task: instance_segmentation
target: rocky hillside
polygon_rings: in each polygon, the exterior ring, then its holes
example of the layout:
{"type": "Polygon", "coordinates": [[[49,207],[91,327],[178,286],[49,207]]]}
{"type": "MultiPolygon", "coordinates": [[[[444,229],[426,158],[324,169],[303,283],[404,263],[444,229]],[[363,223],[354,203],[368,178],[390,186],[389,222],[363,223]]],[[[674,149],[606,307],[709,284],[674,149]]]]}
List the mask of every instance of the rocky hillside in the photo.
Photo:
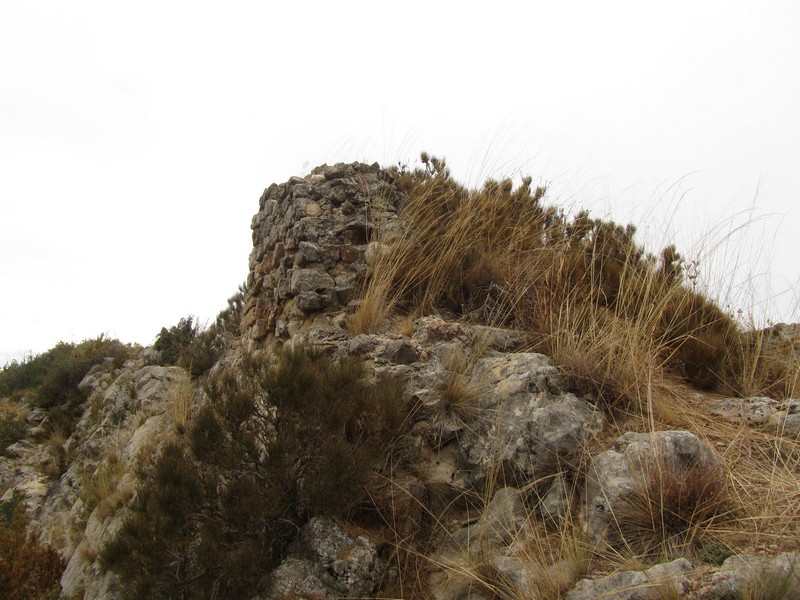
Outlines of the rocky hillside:
{"type": "Polygon", "coordinates": [[[45,383],[24,379],[25,365],[8,366],[0,376],[0,391],[7,393],[0,414],[0,596],[11,598],[240,598],[259,599],[384,598],[487,599],[800,598],[800,401],[793,400],[797,374],[797,337],[792,326],[749,333],[683,281],[683,259],[673,246],[652,257],[634,243],[635,229],[547,207],[545,189],[490,180],[481,190],[467,190],[451,179],[443,161],[423,155],[421,170],[361,164],[325,166],[265,190],[252,223],[253,246],[247,283],[207,332],[186,321],[162,330],[154,349],[117,347],[104,359],[105,344],[62,351],[41,370],[80,363],[80,381],[59,379],[63,395],[44,393],[45,383]]]}

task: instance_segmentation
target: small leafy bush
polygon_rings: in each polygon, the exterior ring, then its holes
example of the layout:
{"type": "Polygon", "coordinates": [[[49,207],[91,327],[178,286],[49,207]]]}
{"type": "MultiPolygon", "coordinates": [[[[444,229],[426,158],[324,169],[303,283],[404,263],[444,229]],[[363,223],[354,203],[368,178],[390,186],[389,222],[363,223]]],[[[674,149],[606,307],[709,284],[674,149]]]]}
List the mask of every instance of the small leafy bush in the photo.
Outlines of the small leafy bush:
{"type": "Polygon", "coordinates": [[[132,354],[131,347],[115,339],[109,339],[102,336],[95,339],[85,341],[73,346],[69,354],[64,353],[52,363],[37,391],[37,404],[46,408],[52,407],[67,403],[72,398],[83,399],[77,389],[79,383],[93,366],[108,358],[113,358],[116,367],[121,366],[132,354]]]}
{"type": "Polygon", "coordinates": [[[25,420],[19,416],[14,414],[4,415],[0,413],[0,454],[9,446],[22,439],[25,435],[27,428],[25,420]]]}
{"type": "Polygon", "coordinates": [[[181,355],[197,336],[200,330],[199,324],[196,323],[193,316],[181,318],[177,324],[169,328],[162,328],[156,339],[153,348],[160,353],[161,363],[167,365],[177,365],[181,355]]]}
{"type": "Polygon", "coordinates": [[[74,349],[74,344],[59,342],[56,346],[45,352],[35,356],[29,355],[22,361],[13,361],[7,364],[0,372],[0,396],[7,396],[20,397],[27,391],[35,391],[44,381],[53,365],[58,362],[62,362],[68,359],[74,349]]]}
{"type": "Polygon", "coordinates": [[[205,383],[209,401],[194,418],[185,447],[174,443],[165,447],[152,466],[145,468],[133,510],[118,534],[100,554],[102,565],[121,574],[131,598],[239,598],[251,593],[268,568],[276,565],[302,525],[315,515],[356,515],[365,497],[365,487],[403,422],[402,387],[394,380],[370,381],[362,364],[348,358],[337,361],[307,347],[279,352],[273,360],[265,355],[248,355],[236,366],[216,374],[205,383]]]}
{"type": "Polygon", "coordinates": [[[178,324],[169,328],[162,328],[153,347],[160,352],[162,364],[177,365],[188,370],[193,378],[197,378],[209,371],[222,354],[229,339],[239,336],[239,325],[247,289],[246,285],[242,284],[234,295],[229,298],[227,308],[220,312],[212,325],[204,329],[190,316],[181,319],[178,324]]]}

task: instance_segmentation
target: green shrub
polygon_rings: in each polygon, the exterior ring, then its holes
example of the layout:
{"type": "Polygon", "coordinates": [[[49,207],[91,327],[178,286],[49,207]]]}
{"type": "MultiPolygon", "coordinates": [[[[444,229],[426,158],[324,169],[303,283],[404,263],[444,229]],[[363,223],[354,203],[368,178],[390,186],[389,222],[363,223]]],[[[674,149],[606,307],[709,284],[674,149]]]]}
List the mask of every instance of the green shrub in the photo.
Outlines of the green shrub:
{"type": "Polygon", "coordinates": [[[181,318],[177,324],[169,328],[162,328],[156,339],[153,348],[159,352],[162,364],[169,365],[177,365],[182,353],[196,337],[200,330],[199,324],[196,323],[193,316],[181,318]]]}
{"type": "Polygon", "coordinates": [[[85,341],[73,346],[70,353],[61,355],[52,363],[38,389],[36,397],[37,404],[44,407],[51,407],[61,405],[69,401],[71,397],[76,397],[79,401],[83,399],[77,389],[79,383],[93,366],[108,358],[113,358],[116,367],[121,366],[132,354],[131,347],[115,339],[109,339],[102,336],[95,339],[85,341]]]}
{"type": "Polygon", "coordinates": [[[152,466],[145,469],[133,511],[114,540],[100,553],[103,565],[121,574],[130,598],[240,598],[250,594],[267,569],[276,565],[304,522],[316,515],[355,515],[359,503],[365,499],[365,487],[403,421],[402,388],[395,380],[370,381],[363,365],[348,358],[337,362],[319,352],[302,348],[278,353],[274,360],[264,355],[247,355],[237,366],[213,375],[205,386],[210,401],[195,415],[186,448],[173,444],[165,447],[152,466]]]}
{"type": "Polygon", "coordinates": [[[54,364],[67,359],[74,350],[75,344],[59,342],[56,346],[45,352],[35,356],[30,355],[22,361],[13,361],[6,365],[0,372],[0,396],[20,396],[27,391],[33,391],[42,384],[54,364]]]}
{"type": "Polygon", "coordinates": [[[12,414],[6,415],[0,414],[0,454],[9,446],[22,439],[25,435],[27,428],[25,420],[19,416],[12,414]]]}
{"type": "Polygon", "coordinates": [[[178,324],[169,328],[162,328],[153,346],[160,354],[162,364],[177,365],[188,370],[193,378],[197,378],[209,371],[221,356],[229,339],[239,336],[239,326],[245,297],[247,290],[246,284],[242,284],[236,293],[227,300],[228,307],[220,312],[212,325],[204,330],[191,315],[181,319],[178,324]]]}
{"type": "Polygon", "coordinates": [[[84,341],[78,344],[60,342],[48,351],[36,356],[31,356],[20,362],[13,362],[5,366],[0,373],[0,395],[20,397],[24,394],[29,397],[32,403],[48,410],[51,424],[57,420],[62,431],[68,433],[75,416],[75,409],[84,399],[77,386],[90,369],[107,358],[113,358],[115,366],[119,366],[133,354],[133,348],[115,339],[108,339],[101,335],[97,338],[84,341]]]}
{"type": "Polygon", "coordinates": [[[215,324],[219,333],[224,336],[237,337],[240,335],[240,323],[248,288],[246,283],[242,283],[238,288],[237,292],[227,300],[227,307],[219,313],[216,319],[215,324]]]}

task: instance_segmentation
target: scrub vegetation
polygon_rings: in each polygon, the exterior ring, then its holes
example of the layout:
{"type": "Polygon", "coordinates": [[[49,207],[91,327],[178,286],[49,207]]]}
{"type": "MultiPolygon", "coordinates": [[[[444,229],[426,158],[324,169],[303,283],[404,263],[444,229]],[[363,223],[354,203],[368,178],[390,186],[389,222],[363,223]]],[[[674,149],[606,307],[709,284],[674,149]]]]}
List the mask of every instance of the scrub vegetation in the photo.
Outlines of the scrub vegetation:
{"type": "Polygon", "coordinates": [[[142,483],[130,514],[117,535],[101,552],[102,565],[122,575],[127,595],[132,598],[240,598],[255,586],[268,567],[276,565],[302,525],[312,517],[322,515],[347,516],[352,522],[370,518],[365,488],[405,421],[401,382],[391,379],[371,380],[363,364],[349,359],[333,362],[329,357],[308,347],[268,354],[248,355],[236,366],[213,375],[205,384],[209,400],[192,421],[188,444],[171,443],[140,473],[142,483]]]}

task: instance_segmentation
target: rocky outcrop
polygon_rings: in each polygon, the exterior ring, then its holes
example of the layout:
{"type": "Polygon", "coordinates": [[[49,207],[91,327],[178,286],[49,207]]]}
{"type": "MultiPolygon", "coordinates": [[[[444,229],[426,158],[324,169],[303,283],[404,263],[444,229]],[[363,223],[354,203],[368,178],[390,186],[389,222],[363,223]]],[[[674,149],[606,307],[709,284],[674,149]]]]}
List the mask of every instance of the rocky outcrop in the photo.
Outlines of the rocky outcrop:
{"type": "Polygon", "coordinates": [[[575,469],[574,461],[588,442],[602,427],[602,415],[589,403],[561,390],[559,386],[557,371],[548,358],[540,354],[526,353],[509,353],[478,360],[471,379],[473,388],[486,391],[477,396],[474,417],[468,419],[457,437],[461,454],[468,467],[465,476],[470,486],[481,486],[489,477],[500,476],[506,481],[528,482],[537,479],[544,479],[566,469],[575,469]]]}
{"type": "MultiPolygon", "coordinates": [[[[397,226],[397,212],[408,198],[393,176],[376,165],[340,164],[315,168],[310,174],[266,189],[252,222],[253,242],[247,293],[241,318],[242,348],[263,349],[274,343],[309,343],[336,357],[359,357],[375,375],[393,375],[403,380],[410,409],[406,432],[396,444],[397,468],[379,482],[370,482],[371,509],[404,542],[432,528],[438,533],[426,546],[427,581],[434,598],[491,598],[498,589],[520,598],[545,581],[566,598],[650,598],[659,585],[686,594],[692,565],[683,559],[641,570],[621,572],[577,583],[581,561],[536,555],[535,520],[543,519],[551,530],[569,532],[580,504],[580,523],[596,545],[630,549],[620,526],[634,496],[647,493],[647,484],[691,481],[700,474],[700,490],[722,472],[722,461],[709,446],[687,430],[623,434],[607,451],[588,456],[604,426],[603,411],[565,388],[564,378],[548,357],[528,350],[533,346],[525,333],[428,315],[372,333],[351,336],[345,326],[347,310],[353,308],[369,267],[392,248],[374,241],[397,226]],[[442,521],[431,507],[439,493],[444,503],[463,500],[466,516],[442,521]],[[495,576],[496,590],[475,583],[486,573],[495,576]]],[[[154,366],[155,357],[146,351],[119,369],[110,360],[92,369],[79,386],[88,398],[73,434],[60,447],[46,446],[34,434],[9,446],[0,460],[0,482],[6,495],[21,494],[35,520],[35,530],[69,561],[62,579],[63,595],[110,600],[119,596],[117,579],[100,568],[97,554],[119,528],[137,487],[137,466],[152,459],[164,442],[175,437],[202,395],[182,368],[154,366]],[[101,498],[89,491],[93,482],[110,478],[101,498]]],[[[374,597],[390,576],[385,572],[389,554],[406,550],[379,542],[377,536],[325,517],[302,523],[286,557],[274,571],[263,574],[261,599],[374,597]]],[[[800,403],[762,398],[728,399],[712,407],[716,414],[796,438],[800,429],[800,403]]],[[[786,554],[776,558],[734,557],[709,577],[708,598],[729,598],[749,585],[745,572],[768,572],[796,584],[798,556],[786,554]]],[[[42,431],[42,414],[31,412],[30,429],[42,431]]],[[[241,357],[233,350],[219,360],[231,366],[241,357]]]]}
{"type": "Polygon", "coordinates": [[[583,580],[577,583],[574,589],[569,592],[564,596],[565,600],[594,600],[600,598],[607,600],[651,600],[655,598],[668,598],[678,596],[683,597],[686,591],[688,581],[687,577],[693,569],[692,564],[685,559],[678,559],[671,562],[658,565],[642,571],[626,571],[594,580],[583,580]]]}
{"type": "Polygon", "coordinates": [[[765,556],[738,555],[727,558],[721,568],[712,577],[711,585],[704,592],[702,596],[704,600],[723,600],[729,598],[768,598],[793,599],[800,598],[800,552],[788,552],[773,557],[765,556]]]}

